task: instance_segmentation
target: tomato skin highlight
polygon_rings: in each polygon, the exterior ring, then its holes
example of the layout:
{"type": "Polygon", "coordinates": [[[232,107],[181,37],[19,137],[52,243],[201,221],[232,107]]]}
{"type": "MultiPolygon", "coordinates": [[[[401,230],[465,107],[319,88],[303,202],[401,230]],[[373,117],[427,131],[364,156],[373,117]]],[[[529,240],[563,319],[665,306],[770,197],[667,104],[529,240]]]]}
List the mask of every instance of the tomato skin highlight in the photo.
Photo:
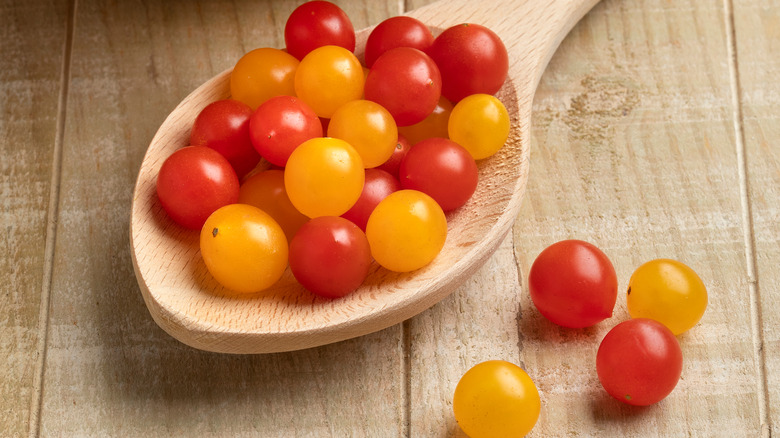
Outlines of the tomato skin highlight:
{"type": "Polygon", "coordinates": [[[237,202],[239,191],[239,180],[230,163],[218,152],[206,146],[188,146],[177,150],[164,161],[158,174],[156,185],[157,195],[163,208],[176,223],[188,229],[199,230],[214,211],[225,205],[237,202]]]}
{"type": "Polygon", "coordinates": [[[442,79],[442,94],[455,104],[468,95],[481,93],[493,95],[498,92],[505,80],[508,72],[508,54],[502,41],[493,31],[481,25],[470,23],[463,23],[446,29],[435,39],[428,52],[440,68],[442,79]]]}
{"type": "Polygon", "coordinates": [[[644,318],[638,318],[622,322],[610,330],[601,342],[597,354],[597,372],[601,384],[610,395],[623,403],[639,406],[646,406],[659,402],[671,393],[677,384],[681,375],[683,358],[679,342],[671,331],[664,325],[656,321],[644,318]]]}
{"type": "Polygon", "coordinates": [[[466,372],[458,382],[453,398],[453,409],[456,420],[461,429],[472,438],[505,438],[522,437],[529,433],[537,422],[541,409],[541,400],[535,384],[525,371],[516,365],[502,360],[492,360],[477,364],[466,372]]]}
{"type": "Polygon", "coordinates": [[[617,278],[615,270],[610,260],[602,251],[592,244],[578,240],[564,240],[553,244],[543,250],[533,263],[528,277],[529,291],[534,304],[542,315],[557,325],[570,328],[581,328],[591,326],[611,316],[617,299],[617,278]]]}
{"type": "Polygon", "coordinates": [[[239,180],[255,167],[260,160],[260,156],[253,147],[249,134],[249,123],[252,112],[251,108],[242,102],[230,99],[214,101],[205,107],[196,118],[190,136],[190,145],[210,147],[224,156],[235,170],[239,180]]]}
{"type": "Polygon", "coordinates": [[[287,50],[293,56],[300,60],[315,49],[327,45],[332,45],[342,47],[351,52],[355,51],[355,35],[354,28],[348,16],[341,8],[334,4],[326,1],[309,1],[298,6],[287,19],[284,31],[284,37],[287,50]]]}
{"type": "Polygon", "coordinates": [[[243,55],[235,65],[230,78],[230,88],[232,98],[245,103],[253,110],[270,98],[281,95],[295,95],[294,79],[299,63],[295,57],[281,50],[272,48],[258,48],[243,55]]]}
{"type": "Polygon", "coordinates": [[[255,110],[250,119],[249,129],[251,144],[260,155],[274,165],[284,167],[295,148],[306,140],[322,136],[322,125],[320,120],[312,109],[298,98],[290,96],[276,96],[263,103],[255,110]]]}
{"type": "Polygon", "coordinates": [[[344,296],[356,290],[366,278],[372,261],[369,244],[364,232],[347,219],[331,216],[322,216],[310,220],[300,228],[290,243],[290,269],[299,283],[314,294],[328,298],[336,298],[344,296]]]}
{"type": "Polygon", "coordinates": [[[387,51],[399,47],[411,47],[426,52],[432,44],[434,40],[434,36],[428,27],[420,21],[412,17],[406,16],[395,16],[387,19],[378,24],[371,32],[366,42],[365,49],[365,64],[369,69],[373,64],[377,58],[387,51]]]}

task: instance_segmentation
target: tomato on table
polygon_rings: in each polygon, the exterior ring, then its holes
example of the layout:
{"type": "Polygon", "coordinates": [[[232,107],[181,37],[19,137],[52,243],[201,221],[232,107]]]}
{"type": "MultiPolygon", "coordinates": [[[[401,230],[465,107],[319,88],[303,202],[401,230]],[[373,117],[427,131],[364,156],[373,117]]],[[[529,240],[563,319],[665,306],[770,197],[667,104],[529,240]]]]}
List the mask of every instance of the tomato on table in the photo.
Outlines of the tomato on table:
{"type": "Polygon", "coordinates": [[[272,48],[258,48],[243,55],[235,65],[230,77],[230,87],[232,98],[241,101],[248,105],[254,110],[261,104],[272,97],[283,95],[295,95],[294,79],[299,63],[295,57],[281,50],[272,48]]]}
{"type": "Polygon", "coordinates": [[[633,318],[649,318],[660,322],[666,326],[676,335],[683,333],[697,324],[705,312],[708,302],[706,287],[694,270],[681,262],[669,259],[658,259],[644,263],[630,276],[627,298],[628,311],[633,318]]]}
{"type": "Polygon", "coordinates": [[[470,23],[464,23],[449,28],[436,37],[428,52],[440,69],[442,78],[442,94],[454,103],[471,94],[483,93],[492,95],[499,91],[505,80],[508,72],[508,54],[502,41],[493,31],[481,25],[470,23]]]}
{"type": "Polygon", "coordinates": [[[190,137],[190,145],[210,147],[224,156],[231,165],[240,179],[255,167],[260,160],[260,156],[254,148],[249,135],[249,122],[253,110],[247,105],[236,100],[227,99],[216,101],[208,105],[198,114],[193,125],[190,137]]]}
{"type": "Polygon", "coordinates": [[[610,395],[623,403],[640,406],[650,405],[660,401],[670,394],[677,384],[682,373],[682,351],[674,334],[664,325],[656,321],[644,318],[639,318],[622,322],[610,330],[600,343],[597,354],[597,372],[601,384],[610,395]]]}
{"type": "Polygon", "coordinates": [[[480,160],[492,156],[502,148],[508,138],[510,130],[510,120],[508,112],[502,102],[494,96],[485,94],[474,94],[466,97],[457,103],[452,110],[448,122],[448,130],[449,138],[466,148],[476,160],[480,160]]]}
{"type": "Polygon", "coordinates": [[[411,47],[426,52],[435,39],[430,29],[422,22],[412,17],[406,16],[395,16],[387,19],[378,24],[371,32],[367,39],[365,47],[365,65],[370,68],[378,57],[388,50],[399,47],[411,47]]]}
{"type": "Polygon", "coordinates": [[[259,106],[250,117],[249,131],[252,145],[260,155],[274,165],[284,167],[292,151],[303,142],[312,138],[321,137],[323,133],[321,121],[313,110],[300,99],[290,96],[278,96],[270,99],[259,106]]]}
{"type": "Polygon", "coordinates": [[[447,233],[447,223],[445,214],[433,198],[421,192],[413,190],[399,190],[389,195],[378,204],[370,216],[366,228],[366,234],[370,244],[372,256],[380,265],[389,270],[397,272],[408,272],[421,268],[434,260],[445,244],[447,233]]]}
{"type": "Polygon", "coordinates": [[[398,126],[408,126],[424,120],[437,106],[441,93],[442,80],[437,66],[431,58],[420,50],[408,47],[399,47],[390,50],[381,55],[374,63],[365,80],[365,99],[379,103],[392,114],[398,126]]]}
{"type": "Polygon", "coordinates": [[[355,55],[342,47],[329,45],[314,49],[302,59],[295,74],[294,87],[296,95],[313,109],[318,116],[324,118],[330,118],[337,109],[348,102],[360,99],[363,94],[365,79],[363,69],[355,55]]]}
{"type": "Polygon", "coordinates": [[[421,191],[431,196],[442,208],[445,212],[453,210],[465,204],[470,198],[476,189],[478,182],[478,168],[474,159],[465,148],[450,140],[442,138],[431,138],[422,141],[413,146],[406,155],[401,163],[399,171],[399,179],[401,186],[405,189],[412,189],[421,191]]]}
{"type": "Polygon", "coordinates": [[[190,229],[200,230],[209,215],[222,206],[237,202],[239,193],[239,181],[237,175],[226,158],[213,149],[203,146],[188,146],[177,150],[164,161],[159,171],[156,183],[156,191],[162,207],[173,220],[180,225],[190,229]]]}
{"type": "Polygon", "coordinates": [[[209,216],[200,233],[200,251],[208,270],[217,281],[225,287],[236,292],[245,293],[258,292],[271,286],[280,278],[287,266],[288,244],[283,231],[270,215],[255,207],[243,204],[232,204],[222,207],[209,216]]]}
{"type": "Polygon", "coordinates": [[[367,277],[372,260],[368,241],[363,231],[350,221],[340,217],[322,216],[312,219],[302,226],[290,243],[289,262],[291,271],[299,283],[314,294],[329,298],[336,298],[344,296],[356,290],[367,277]]]}
{"type": "Polygon", "coordinates": [[[309,1],[297,7],[288,18],[285,25],[284,34],[285,43],[290,54],[300,60],[316,48],[328,45],[340,46],[351,52],[355,50],[355,35],[354,28],[347,14],[335,4],[325,1],[309,1]]]}
{"type": "Polygon", "coordinates": [[[537,257],[531,267],[528,278],[529,292],[534,304],[542,315],[554,323],[569,328],[581,328],[593,325],[611,316],[617,297],[617,278],[615,270],[609,258],[593,244],[579,240],[564,240],[553,244],[543,250],[537,257]]]}
{"type": "Polygon", "coordinates": [[[392,193],[401,189],[400,184],[394,176],[384,170],[373,168],[365,170],[365,183],[361,194],[356,202],[342,217],[349,220],[357,225],[361,230],[365,231],[368,219],[373,211],[380,202],[392,193]]]}
{"type": "Polygon", "coordinates": [[[284,171],[277,169],[270,169],[253,175],[241,184],[238,202],[254,206],[269,214],[282,228],[289,242],[297,232],[300,227],[310,219],[301,213],[294,207],[287,194],[284,184],[284,171]]]}
{"type": "Polygon", "coordinates": [[[523,437],[532,430],[538,419],[541,409],[541,403],[538,391],[530,376],[519,366],[503,360],[492,360],[477,364],[466,372],[461,378],[456,387],[453,398],[453,408],[456,421],[463,431],[471,438],[504,438],[523,437]]]}

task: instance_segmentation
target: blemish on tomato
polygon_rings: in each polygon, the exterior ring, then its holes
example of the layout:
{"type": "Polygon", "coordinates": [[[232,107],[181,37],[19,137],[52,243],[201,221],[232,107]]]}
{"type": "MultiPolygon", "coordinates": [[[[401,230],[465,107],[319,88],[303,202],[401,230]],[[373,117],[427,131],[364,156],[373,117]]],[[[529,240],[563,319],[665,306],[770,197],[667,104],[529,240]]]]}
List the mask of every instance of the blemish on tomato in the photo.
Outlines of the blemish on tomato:
{"type": "Polygon", "coordinates": [[[215,227],[212,231],[212,236],[215,237],[217,236],[218,232],[218,228],[215,227]]]}
{"type": "Polygon", "coordinates": [[[627,295],[630,295],[631,291],[631,288],[630,285],[627,291],[627,295]]]}

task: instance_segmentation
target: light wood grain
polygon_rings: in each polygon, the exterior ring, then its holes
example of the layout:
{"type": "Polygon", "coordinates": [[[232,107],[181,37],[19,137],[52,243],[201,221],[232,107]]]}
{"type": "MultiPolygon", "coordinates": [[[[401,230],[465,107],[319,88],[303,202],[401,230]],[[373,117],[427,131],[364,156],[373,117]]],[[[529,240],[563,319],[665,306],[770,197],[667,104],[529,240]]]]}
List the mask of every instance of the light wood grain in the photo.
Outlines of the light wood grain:
{"type": "Polygon", "coordinates": [[[41,323],[45,329],[45,320],[39,320],[43,294],[47,294],[50,262],[46,255],[48,219],[56,220],[55,216],[48,217],[58,123],[58,103],[67,27],[67,5],[64,1],[46,5],[39,3],[4,3],[0,4],[0,221],[2,225],[0,236],[0,370],[0,435],[19,436],[27,432],[30,415],[37,405],[38,364],[40,359],[41,323]]]}
{"type": "Polygon", "coordinates": [[[757,2],[734,1],[734,22],[738,94],[740,109],[747,186],[744,188],[750,213],[745,232],[752,250],[746,258],[752,295],[756,305],[755,324],[755,366],[758,373],[764,372],[763,381],[757,382],[766,387],[766,402],[764,431],[776,436],[780,433],[780,344],[780,328],[777,323],[780,313],[777,303],[780,298],[780,273],[777,268],[780,257],[780,151],[779,136],[780,102],[777,97],[780,90],[777,80],[780,74],[780,1],[757,2]]]}

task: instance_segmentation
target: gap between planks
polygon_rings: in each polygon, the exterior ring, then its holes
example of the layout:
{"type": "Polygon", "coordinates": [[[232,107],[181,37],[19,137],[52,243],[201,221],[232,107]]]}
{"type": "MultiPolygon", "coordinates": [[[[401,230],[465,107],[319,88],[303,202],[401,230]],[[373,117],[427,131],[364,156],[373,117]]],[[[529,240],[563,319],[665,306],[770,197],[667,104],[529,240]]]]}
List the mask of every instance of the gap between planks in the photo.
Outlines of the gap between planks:
{"type": "Polygon", "coordinates": [[[743,117],[742,92],[738,64],[738,55],[733,0],[724,0],[724,18],[728,59],[733,116],[741,206],[743,239],[744,239],[750,309],[753,354],[755,361],[757,396],[761,436],[766,438],[771,437],[771,419],[769,415],[769,397],[766,364],[764,348],[763,323],[760,296],[760,289],[757,277],[754,228],[747,168],[747,163],[743,117]]]}
{"type": "Polygon", "coordinates": [[[60,79],[60,90],[58,98],[56,129],[53,151],[52,167],[47,215],[47,226],[46,231],[38,326],[36,357],[33,379],[32,394],[30,404],[28,428],[28,436],[32,438],[40,435],[41,413],[43,398],[43,383],[45,370],[49,323],[50,303],[59,208],[63,154],[63,146],[70,76],[70,70],[75,20],[76,0],[71,0],[68,5],[66,32],[63,48],[63,55],[60,79]]]}

